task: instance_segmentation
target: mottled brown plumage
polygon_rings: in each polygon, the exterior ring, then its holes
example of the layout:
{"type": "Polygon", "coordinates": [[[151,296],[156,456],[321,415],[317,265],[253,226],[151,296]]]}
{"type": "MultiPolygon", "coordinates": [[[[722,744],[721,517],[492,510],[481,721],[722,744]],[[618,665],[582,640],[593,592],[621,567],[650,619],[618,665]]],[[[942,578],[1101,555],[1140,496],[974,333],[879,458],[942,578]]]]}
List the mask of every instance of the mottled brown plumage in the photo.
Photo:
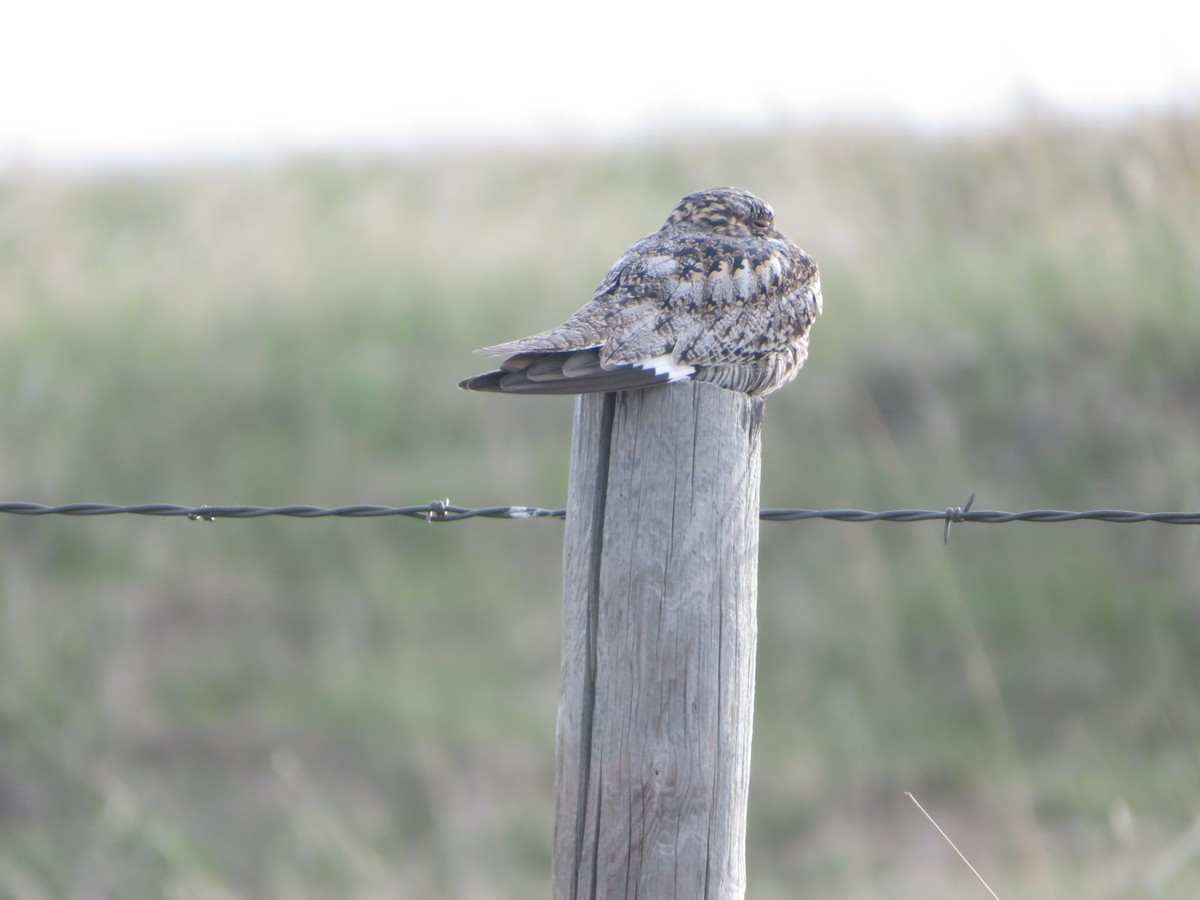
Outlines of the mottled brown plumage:
{"type": "Polygon", "coordinates": [[[459,387],[470,390],[533,394],[570,394],[631,389],[668,381],[701,380],[750,394],[766,395],[793,379],[806,358],[809,331],[822,306],[817,263],[774,228],[774,212],[768,204],[743,189],[724,187],[690,194],[682,199],[662,228],[639,241],[612,267],[591,300],[560,326],[535,335],[480,350],[487,355],[508,355],[498,370],[464,380],[459,387]]]}

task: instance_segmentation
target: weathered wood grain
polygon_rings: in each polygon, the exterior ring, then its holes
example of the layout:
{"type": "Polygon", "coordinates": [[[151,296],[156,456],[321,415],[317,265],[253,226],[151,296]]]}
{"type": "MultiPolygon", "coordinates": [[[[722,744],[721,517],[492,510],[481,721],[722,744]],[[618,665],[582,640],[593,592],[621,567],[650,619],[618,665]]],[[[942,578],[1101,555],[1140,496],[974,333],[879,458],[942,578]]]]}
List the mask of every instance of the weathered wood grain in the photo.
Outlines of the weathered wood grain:
{"type": "Polygon", "coordinates": [[[702,383],[685,383],[614,394],[585,395],[577,401],[565,541],[562,687],[558,717],[553,892],[554,898],[741,898],[745,892],[745,828],[754,688],[760,456],[762,400],[702,383]]]}

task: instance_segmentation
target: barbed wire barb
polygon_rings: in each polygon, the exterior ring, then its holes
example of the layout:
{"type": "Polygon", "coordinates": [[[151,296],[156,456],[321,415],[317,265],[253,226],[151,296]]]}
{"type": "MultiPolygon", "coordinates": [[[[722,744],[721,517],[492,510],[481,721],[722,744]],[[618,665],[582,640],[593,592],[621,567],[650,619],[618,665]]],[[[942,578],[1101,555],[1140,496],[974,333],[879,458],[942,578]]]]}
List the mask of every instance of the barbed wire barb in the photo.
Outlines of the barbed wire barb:
{"type": "Polygon", "coordinates": [[[943,539],[944,545],[948,545],[948,536],[951,524],[955,522],[960,523],[964,521],[964,514],[970,511],[976,495],[973,491],[965,503],[962,507],[950,507],[946,509],[945,514],[946,518],[945,521],[943,539]]]}

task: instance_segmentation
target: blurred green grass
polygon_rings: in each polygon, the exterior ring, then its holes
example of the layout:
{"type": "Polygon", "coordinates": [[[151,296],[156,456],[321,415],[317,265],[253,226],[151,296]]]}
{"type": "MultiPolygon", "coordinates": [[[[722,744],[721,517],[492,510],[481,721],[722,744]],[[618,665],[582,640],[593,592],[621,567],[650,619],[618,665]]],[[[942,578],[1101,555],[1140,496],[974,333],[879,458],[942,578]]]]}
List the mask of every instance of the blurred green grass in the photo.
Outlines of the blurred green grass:
{"type": "MultiPolygon", "coordinates": [[[[827,305],[799,382],[770,400],[764,439],[764,506],[943,508],[977,491],[980,508],[1200,508],[1200,115],[1164,112],[1104,125],[1033,117],[996,132],[933,136],[883,128],[830,128],[715,141],[688,136],[600,149],[476,150],[390,158],[326,158],[87,175],[16,170],[0,178],[0,498],[42,502],[427,503],[562,505],[572,401],[470,396],[453,385],[482,366],[469,349],[548,327],[584,302],[610,263],[691,189],[737,183],[771,200],[782,229],[821,261],[827,305]]],[[[0,518],[0,897],[524,897],[544,895],[548,881],[559,629],[559,522],[231,521],[0,518]]],[[[1200,530],[1102,524],[959,526],[945,549],[938,525],[764,524],[761,567],[758,693],[749,841],[752,897],[983,897],[981,888],[903,795],[912,790],[1003,897],[1193,897],[1200,861],[1154,868],[1200,813],[1200,530]]]]}

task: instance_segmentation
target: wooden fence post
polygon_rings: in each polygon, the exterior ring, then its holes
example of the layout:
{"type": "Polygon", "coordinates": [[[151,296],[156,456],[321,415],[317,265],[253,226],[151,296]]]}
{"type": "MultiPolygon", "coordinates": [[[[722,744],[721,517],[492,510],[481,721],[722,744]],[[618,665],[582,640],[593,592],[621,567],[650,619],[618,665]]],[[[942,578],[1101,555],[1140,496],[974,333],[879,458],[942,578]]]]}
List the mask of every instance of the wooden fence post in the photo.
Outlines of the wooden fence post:
{"type": "Polygon", "coordinates": [[[689,382],[620,393],[582,395],[576,405],[564,553],[564,605],[562,683],[557,725],[556,808],[553,859],[554,900],[605,898],[742,898],[745,892],[745,833],[753,706],[762,400],[707,384],[689,382]]]}

